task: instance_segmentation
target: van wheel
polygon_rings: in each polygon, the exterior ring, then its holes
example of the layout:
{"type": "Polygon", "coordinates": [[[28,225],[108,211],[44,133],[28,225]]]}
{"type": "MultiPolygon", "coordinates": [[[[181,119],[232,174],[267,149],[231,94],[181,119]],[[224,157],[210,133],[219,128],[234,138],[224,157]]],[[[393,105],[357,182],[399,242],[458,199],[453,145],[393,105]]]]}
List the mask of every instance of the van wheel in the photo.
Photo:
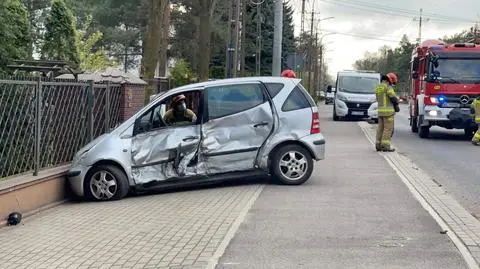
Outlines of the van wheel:
{"type": "Polygon", "coordinates": [[[129,188],[128,180],[126,176],[120,169],[115,166],[111,165],[101,165],[92,168],[89,172],[86,178],[84,185],[84,189],[85,195],[89,200],[100,201],[107,201],[118,200],[124,198],[128,194],[129,188]]]}
{"type": "Polygon", "coordinates": [[[275,180],[282,184],[289,185],[300,185],[306,182],[310,178],[313,171],[313,159],[310,153],[302,147],[297,145],[288,145],[282,147],[275,152],[272,162],[272,173],[275,180]]]}
{"type": "Polygon", "coordinates": [[[333,120],[335,121],[339,121],[340,119],[336,114],[336,108],[334,104],[333,111],[333,120]]]}

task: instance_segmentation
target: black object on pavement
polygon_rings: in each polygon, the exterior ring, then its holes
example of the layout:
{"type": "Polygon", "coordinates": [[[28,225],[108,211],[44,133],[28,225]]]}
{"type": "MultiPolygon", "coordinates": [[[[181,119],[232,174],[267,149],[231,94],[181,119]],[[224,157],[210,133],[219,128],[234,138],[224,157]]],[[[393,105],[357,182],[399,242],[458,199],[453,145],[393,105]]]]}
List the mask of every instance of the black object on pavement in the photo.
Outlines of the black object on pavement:
{"type": "Polygon", "coordinates": [[[14,213],[10,213],[7,220],[7,224],[10,225],[17,225],[21,222],[22,216],[22,214],[18,212],[12,212],[14,213]]]}

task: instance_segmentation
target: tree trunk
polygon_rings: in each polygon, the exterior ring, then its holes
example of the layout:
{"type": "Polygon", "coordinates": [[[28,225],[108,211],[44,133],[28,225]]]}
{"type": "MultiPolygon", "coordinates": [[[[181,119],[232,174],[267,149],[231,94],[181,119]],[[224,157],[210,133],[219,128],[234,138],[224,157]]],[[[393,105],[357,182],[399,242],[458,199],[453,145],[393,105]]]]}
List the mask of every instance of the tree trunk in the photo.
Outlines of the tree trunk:
{"type": "Polygon", "coordinates": [[[211,37],[211,30],[212,28],[211,23],[211,19],[208,12],[202,12],[200,15],[200,25],[198,58],[199,62],[199,80],[204,81],[208,80],[209,76],[209,68],[211,53],[210,43],[211,37]]]}
{"type": "Polygon", "coordinates": [[[169,0],[150,0],[150,8],[145,43],[145,47],[142,58],[142,65],[141,72],[142,76],[148,83],[145,95],[145,101],[148,102],[149,98],[153,91],[155,83],[154,82],[155,73],[160,55],[166,54],[166,50],[162,51],[165,47],[163,43],[168,41],[162,41],[164,26],[164,11],[166,6],[169,6],[169,0]]]}
{"type": "Polygon", "coordinates": [[[160,31],[161,38],[158,40],[159,44],[158,59],[158,77],[166,77],[166,72],[168,60],[168,48],[169,40],[170,18],[170,6],[168,0],[162,0],[162,5],[160,9],[163,15],[161,28],[160,31]]]}

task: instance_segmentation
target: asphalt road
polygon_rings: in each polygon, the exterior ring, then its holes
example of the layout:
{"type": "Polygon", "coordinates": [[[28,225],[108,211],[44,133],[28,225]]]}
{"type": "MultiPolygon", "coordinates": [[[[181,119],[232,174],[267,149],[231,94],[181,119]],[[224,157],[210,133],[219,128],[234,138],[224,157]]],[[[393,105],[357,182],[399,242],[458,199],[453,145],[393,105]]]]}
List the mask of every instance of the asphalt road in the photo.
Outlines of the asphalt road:
{"type": "Polygon", "coordinates": [[[440,233],[440,228],[430,215],[420,205],[386,162],[373,148],[355,122],[333,122],[331,118],[331,107],[321,106],[321,128],[327,140],[327,150],[326,159],[316,164],[312,178],[302,186],[289,186],[267,185],[251,209],[220,260],[217,269],[242,268],[342,268],[404,268],[441,269],[467,268],[465,263],[455,247],[446,235],[440,233]]]}
{"type": "Polygon", "coordinates": [[[418,135],[410,131],[408,110],[408,106],[402,106],[401,111],[396,117],[396,123],[394,136],[392,141],[399,151],[405,154],[414,161],[425,171],[434,178],[436,182],[443,185],[455,198],[461,204],[478,218],[480,215],[480,148],[472,146],[469,140],[463,136],[463,130],[448,130],[437,127],[431,127],[430,138],[426,139],[419,138],[418,135]]]}

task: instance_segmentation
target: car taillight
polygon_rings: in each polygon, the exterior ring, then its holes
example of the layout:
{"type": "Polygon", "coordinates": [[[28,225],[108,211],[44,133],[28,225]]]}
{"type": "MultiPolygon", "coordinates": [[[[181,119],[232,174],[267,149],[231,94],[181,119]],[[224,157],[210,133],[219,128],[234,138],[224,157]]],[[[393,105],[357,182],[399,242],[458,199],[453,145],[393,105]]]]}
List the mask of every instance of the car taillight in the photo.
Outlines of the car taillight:
{"type": "Polygon", "coordinates": [[[310,133],[312,134],[316,134],[320,133],[320,123],[319,116],[318,112],[312,112],[312,118],[311,129],[310,133]]]}

